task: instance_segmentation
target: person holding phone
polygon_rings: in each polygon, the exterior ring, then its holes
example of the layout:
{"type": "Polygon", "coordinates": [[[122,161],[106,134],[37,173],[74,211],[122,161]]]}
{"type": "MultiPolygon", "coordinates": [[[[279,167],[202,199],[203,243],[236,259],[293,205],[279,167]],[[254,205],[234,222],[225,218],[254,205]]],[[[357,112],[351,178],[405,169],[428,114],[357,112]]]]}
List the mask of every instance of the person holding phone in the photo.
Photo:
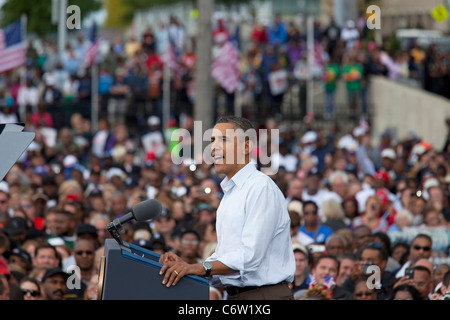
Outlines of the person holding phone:
{"type": "Polygon", "coordinates": [[[380,217],[381,207],[381,201],[379,197],[374,195],[368,197],[366,201],[365,210],[361,215],[354,218],[352,224],[353,228],[357,227],[361,225],[366,225],[371,229],[373,233],[381,231],[383,232],[387,231],[388,227],[388,222],[380,217]]]}
{"type": "Polygon", "coordinates": [[[355,285],[356,280],[363,277],[367,279],[366,283],[369,289],[371,288],[375,288],[377,292],[377,300],[385,300],[391,296],[394,284],[396,279],[394,274],[385,270],[387,264],[388,254],[384,247],[378,243],[372,242],[362,246],[357,253],[357,257],[358,261],[356,262],[352,271],[352,275],[343,283],[341,287],[349,292],[354,293],[355,285]]]}
{"type": "Polygon", "coordinates": [[[413,268],[418,261],[423,258],[428,259],[432,256],[433,250],[433,243],[432,238],[428,235],[423,233],[419,233],[419,234],[415,236],[411,242],[409,250],[410,254],[409,255],[409,260],[405,262],[402,266],[396,273],[396,278],[400,278],[405,277],[405,282],[408,278],[404,276],[407,268],[413,268]]]}

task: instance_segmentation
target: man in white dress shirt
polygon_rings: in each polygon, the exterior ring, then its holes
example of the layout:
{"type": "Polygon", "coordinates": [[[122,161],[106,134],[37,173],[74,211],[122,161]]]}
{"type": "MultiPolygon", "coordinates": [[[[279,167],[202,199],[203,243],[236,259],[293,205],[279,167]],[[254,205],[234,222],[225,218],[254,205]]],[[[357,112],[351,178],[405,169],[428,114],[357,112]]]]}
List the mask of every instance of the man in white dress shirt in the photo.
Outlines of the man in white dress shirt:
{"type": "Polygon", "coordinates": [[[212,282],[227,288],[228,298],[241,300],[248,299],[293,299],[292,291],[287,285],[293,281],[295,270],[295,262],[290,235],[290,220],[283,194],[276,184],[265,174],[257,170],[256,166],[250,162],[250,155],[257,136],[247,133],[252,132],[256,133],[251,122],[244,118],[228,116],[219,120],[214,127],[211,138],[212,144],[211,152],[216,172],[226,176],[221,183],[224,194],[217,211],[217,221],[216,226],[218,242],[216,250],[204,263],[188,264],[172,253],[165,253],[159,261],[164,264],[160,271],[164,274],[163,284],[167,286],[175,285],[185,275],[192,274],[202,276],[213,276],[212,282]]]}

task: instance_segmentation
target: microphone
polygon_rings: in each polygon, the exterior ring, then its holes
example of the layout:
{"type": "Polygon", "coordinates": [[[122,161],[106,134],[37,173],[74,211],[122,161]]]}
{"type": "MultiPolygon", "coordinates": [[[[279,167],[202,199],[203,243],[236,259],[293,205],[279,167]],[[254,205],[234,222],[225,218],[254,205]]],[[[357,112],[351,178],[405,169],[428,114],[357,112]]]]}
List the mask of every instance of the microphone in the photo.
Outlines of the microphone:
{"type": "Polygon", "coordinates": [[[121,244],[123,244],[119,234],[123,224],[128,222],[134,219],[139,222],[143,222],[148,220],[153,219],[160,215],[162,211],[162,206],[160,202],[154,199],[148,199],[150,200],[143,201],[135,205],[132,210],[121,217],[114,220],[107,225],[107,229],[116,240],[121,244]]]}

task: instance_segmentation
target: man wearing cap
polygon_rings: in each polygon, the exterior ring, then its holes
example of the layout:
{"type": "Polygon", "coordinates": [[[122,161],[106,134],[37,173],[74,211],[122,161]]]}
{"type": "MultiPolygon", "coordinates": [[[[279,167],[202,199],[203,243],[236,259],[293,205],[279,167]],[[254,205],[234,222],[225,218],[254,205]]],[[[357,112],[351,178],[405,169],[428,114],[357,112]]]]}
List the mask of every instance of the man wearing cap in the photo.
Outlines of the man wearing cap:
{"type": "Polygon", "coordinates": [[[177,284],[183,276],[190,274],[201,276],[212,276],[212,282],[220,286],[225,286],[230,300],[280,299],[293,300],[293,294],[288,285],[294,281],[295,261],[290,233],[290,219],[282,192],[270,177],[257,170],[256,166],[250,162],[250,156],[256,141],[256,133],[250,121],[244,118],[227,116],[218,120],[212,131],[211,140],[211,155],[216,173],[226,175],[221,184],[224,194],[216,213],[217,246],[215,252],[202,263],[189,264],[173,253],[167,253],[161,256],[160,262],[164,264],[160,272],[163,278],[162,283],[168,287],[177,284]]]}
{"type": "Polygon", "coordinates": [[[81,239],[85,239],[91,241],[94,245],[96,250],[100,245],[97,230],[92,224],[87,223],[83,223],[78,226],[76,230],[76,234],[77,240],[81,239]]]}
{"type": "Polygon", "coordinates": [[[66,282],[69,276],[68,274],[64,272],[59,268],[50,268],[46,270],[46,271],[42,279],[44,298],[46,300],[66,300],[65,294],[67,289],[67,284],[66,282]]]}
{"type": "Polygon", "coordinates": [[[8,232],[12,239],[13,240],[19,245],[23,244],[23,243],[26,239],[27,234],[29,227],[26,219],[22,217],[16,216],[11,219],[9,225],[9,230],[8,232]]]}
{"type": "Polygon", "coordinates": [[[19,267],[22,271],[22,273],[27,274],[31,270],[32,264],[32,259],[29,253],[19,248],[15,248],[10,251],[11,252],[7,252],[3,255],[9,260],[9,265],[15,265],[19,267]]]}

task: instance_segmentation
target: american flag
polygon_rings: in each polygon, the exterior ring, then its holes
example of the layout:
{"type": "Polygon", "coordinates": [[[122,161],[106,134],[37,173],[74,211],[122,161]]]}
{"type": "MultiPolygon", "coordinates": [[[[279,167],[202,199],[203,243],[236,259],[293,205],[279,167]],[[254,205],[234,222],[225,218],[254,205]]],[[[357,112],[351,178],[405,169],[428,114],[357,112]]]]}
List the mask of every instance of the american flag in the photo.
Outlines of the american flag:
{"type": "Polygon", "coordinates": [[[175,73],[177,73],[179,69],[179,67],[177,59],[174,48],[173,48],[172,44],[171,44],[166,47],[165,51],[161,53],[161,59],[166,66],[175,73]]]}
{"type": "Polygon", "coordinates": [[[96,58],[99,51],[100,44],[101,40],[97,35],[97,26],[95,22],[93,22],[93,24],[91,28],[89,36],[90,42],[90,44],[86,52],[85,62],[85,66],[88,67],[92,66],[95,61],[96,58]]]}
{"type": "Polygon", "coordinates": [[[26,30],[26,24],[22,19],[9,25],[0,30],[0,73],[12,70],[21,66],[26,63],[26,42],[25,38],[26,30]]]}
{"type": "Polygon", "coordinates": [[[212,77],[230,94],[235,92],[239,85],[241,75],[239,67],[239,52],[236,46],[233,42],[229,41],[222,46],[218,55],[213,62],[212,67],[212,77]]]}
{"type": "Polygon", "coordinates": [[[315,41],[314,46],[314,63],[322,68],[325,66],[324,50],[323,49],[319,41],[315,41]]]}

